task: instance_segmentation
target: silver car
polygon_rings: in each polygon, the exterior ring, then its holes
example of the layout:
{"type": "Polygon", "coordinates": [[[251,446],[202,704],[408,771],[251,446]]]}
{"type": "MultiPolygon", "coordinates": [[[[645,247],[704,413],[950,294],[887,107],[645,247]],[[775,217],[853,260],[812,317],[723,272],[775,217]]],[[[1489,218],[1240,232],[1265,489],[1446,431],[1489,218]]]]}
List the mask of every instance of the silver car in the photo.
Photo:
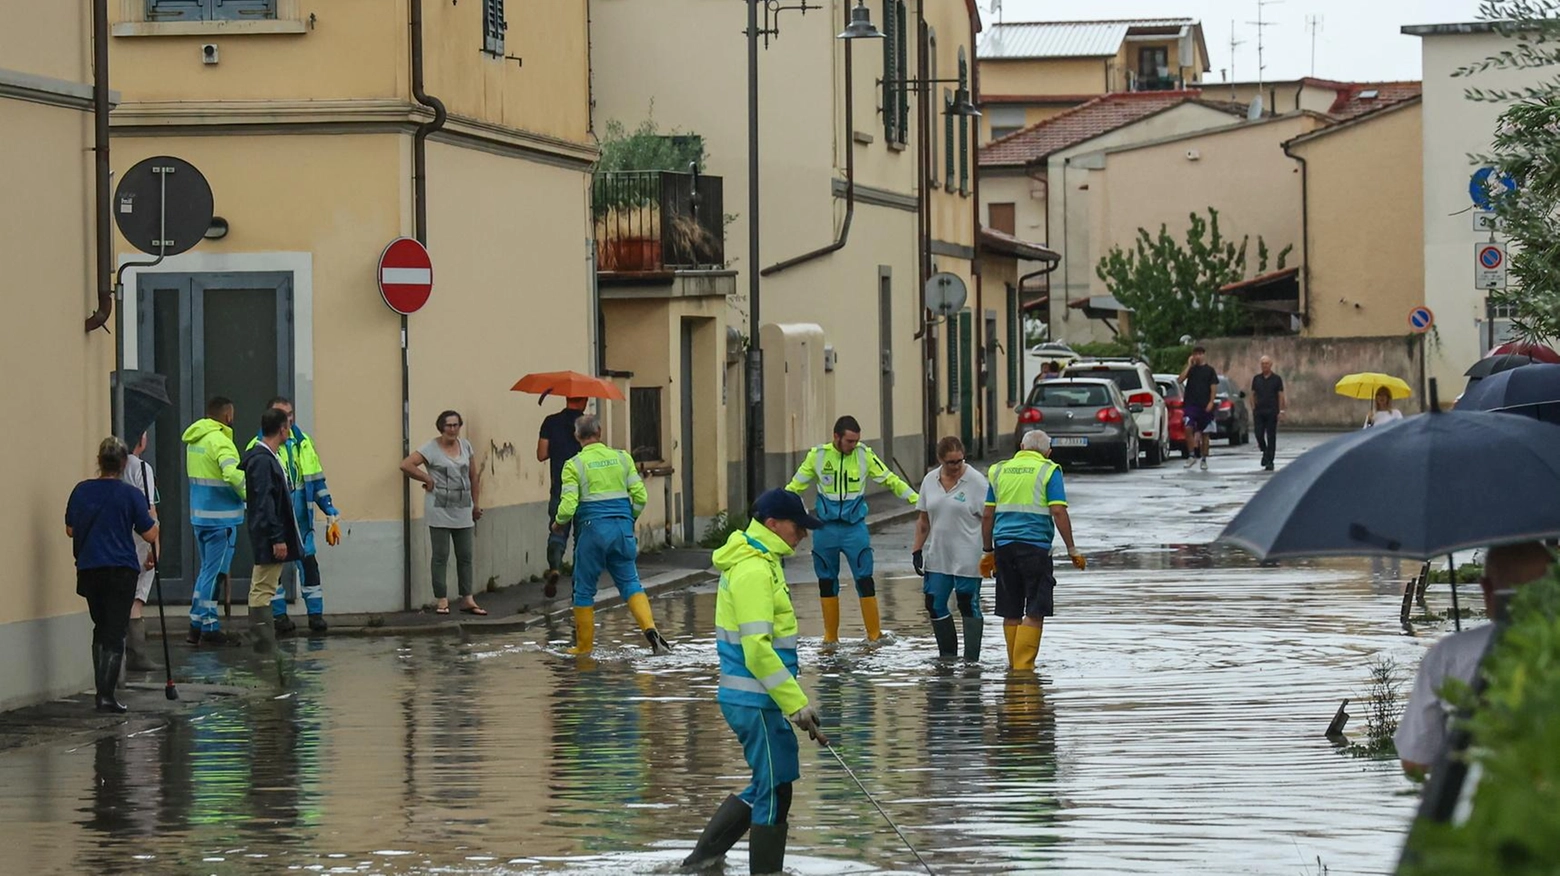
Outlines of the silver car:
{"type": "Polygon", "coordinates": [[[1141,405],[1127,402],[1114,380],[1101,378],[1061,378],[1041,382],[1033,386],[1025,404],[1019,407],[1016,439],[1020,440],[1029,431],[1044,430],[1052,440],[1052,458],[1060,463],[1071,462],[1113,466],[1117,471],[1124,472],[1137,466],[1140,440],[1135,415],[1143,410],[1141,405]]]}

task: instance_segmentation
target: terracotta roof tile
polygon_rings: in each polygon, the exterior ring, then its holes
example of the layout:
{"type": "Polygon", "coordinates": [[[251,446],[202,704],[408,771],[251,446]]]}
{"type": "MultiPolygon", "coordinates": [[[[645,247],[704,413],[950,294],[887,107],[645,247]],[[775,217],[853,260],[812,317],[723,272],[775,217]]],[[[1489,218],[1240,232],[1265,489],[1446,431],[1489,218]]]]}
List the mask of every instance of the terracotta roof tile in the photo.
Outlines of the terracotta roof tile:
{"type": "Polygon", "coordinates": [[[1423,83],[1416,81],[1398,81],[1400,82],[1350,83],[1338,86],[1337,98],[1327,113],[1340,120],[1347,120],[1381,108],[1388,105],[1421,96],[1423,83]]]}
{"type": "Polygon", "coordinates": [[[1067,148],[1086,141],[1177,105],[1198,99],[1202,92],[1198,90],[1130,92],[1106,94],[1029,127],[993,141],[979,150],[979,165],[983,167],[1024,166],[1067,148]]]}

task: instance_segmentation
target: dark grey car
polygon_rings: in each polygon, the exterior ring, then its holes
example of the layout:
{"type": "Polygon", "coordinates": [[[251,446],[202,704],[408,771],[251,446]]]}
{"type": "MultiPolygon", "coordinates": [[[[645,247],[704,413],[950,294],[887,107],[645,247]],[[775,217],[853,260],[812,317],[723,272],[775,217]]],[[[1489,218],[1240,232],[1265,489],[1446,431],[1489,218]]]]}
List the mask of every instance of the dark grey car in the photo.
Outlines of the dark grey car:
{"type": "Polygon", "coordinates": [[[1115,382],[1108,379],[1082,378],[1061,378],[1042,382],[1033,386],[1025,404],[1018,408],[1017,441],[1030,431],[1044,430],[1052,440],[1052,458],[1060,463],[1073,462],[1112,466],[1123,473],[1138,464],[1139,438],[1134,414],[1141,410],[1141,405],[1129,405],[1115,382]]]}
{"type": "Polygon", "coordinates": [[[1247,393],[1243,390],[1237,390],[1230,379],[1225,376],[1220,376],[1216,392],[1215,424],[1217,429],[1212,437],[1227,440],[1230,446],[1236,446],[1248,443],[1253,429],[1253,420],[1247,401],[1247,393]]]}

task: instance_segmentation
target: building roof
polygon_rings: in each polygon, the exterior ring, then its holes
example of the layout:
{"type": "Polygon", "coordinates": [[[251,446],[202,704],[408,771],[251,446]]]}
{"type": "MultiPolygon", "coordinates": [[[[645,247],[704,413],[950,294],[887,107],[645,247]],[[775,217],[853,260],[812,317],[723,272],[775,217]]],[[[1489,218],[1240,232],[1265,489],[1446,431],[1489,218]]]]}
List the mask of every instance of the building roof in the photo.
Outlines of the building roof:
{"type": "Polygon", "coordinates": [[[1056,58],[1111,57],[1116,55],[1129,34],[1140,35],[1162,32],[1169,36],[1177,36],[1187,28],[1195,28],[1203,57],[1207,57],[1198,19],[1189,18],[1030,22],[1004,22],[989,26],[977,45],[977,58],[990,60],[1056,58]]]}
{"type": "MultiPolygon", "coordinates": [[[[980,167],[1021,167],[1046,158],[1055,153],[1181,104],[1200,100],[1201,90],[1149,92],[1122,92],[1103,95],[1029,127],[993,141],[979,150],[980,167]]],[[[1211,105],[1216,109],[1227,111],[1223,105],[1211,105]]]]}
{"type": "Polygon", "coordinates": [[[1423,98],[1417,95],[1409,99],[1390,102],[1332,125],[1297,136],[1283,144],[1285,149],[1311,142],[1317,139],[1367,123],[1379,117],[1420,104],[1423,98]]]}
{"type": "Polygon", "coordinates": [[[1436,36],[1470,34],[1485,34],[1497,32],[1497,22],[1493,21],[1423,25],[1406,25],[1401,28],[1401,33],[1413,36],[1436,36]]]}
{"type": "Polygon", "coordinates": [[[1077,94],[993,94],[981,93],[979,97],[980,106],[1009,104],[1045,106],[1066,105],[1077,105],[1099,97],[1099,93],[1077,94]]]}
{"type": "MultiPolygon", "coordinates": [[[[1329,116],[1308,110],[1275,115],[1265,115],[1258,119],[1240,118],[1225,125],[1178,133],[1144,141],[1125,144],[1105,150],[1107,154],[1112,155],[1156,147],[1174,143],[1215,137],[1230,133],[1245,131],[1255,127],[1300,120],[1309,118],[1317,122],[1323,130],[1341,125],[1329,116]]],[[[1232,104],[1231,114],[1242,115],[1245,108],[1239,104],[1232,104]]],[[[1316,131],[1309,131],[1291,138],[1290,142],[1311,135],[1316,131]]],[[[1219,106],[1217,103],[1202,101],[1202,103],[1219,106]]]]}
{"type": "Polygon", "coordinates": [[[1393,82],[1377,82],[1349,83],[1337,89],[1337,98],[1328,111],[1329,115],[1341,120],[1345,120],[1369,113],[1390,104],[1421,97],[1422,91],[1422,81],[1397,81],[1393,82]]]}
{"type": "Polygon", "coordinates": [[[996,229],[981,227],[979,231],[979,243],[982,250],[1027,261],[1056,262],[1060,260],[1060,254],[1042,244],[1025,241],[996,229]]]}
{"type": "Polygon", "coordinates": [[[1276,287],[1280,290],[1286,285],[1295,282],[1299,275],[1300,268],[1296,266],[1273,271],[1219,287],[1218,292],[1225,294],[1248,294],[1260,300],[1264,297],[1260,291],[1276,287]]]}

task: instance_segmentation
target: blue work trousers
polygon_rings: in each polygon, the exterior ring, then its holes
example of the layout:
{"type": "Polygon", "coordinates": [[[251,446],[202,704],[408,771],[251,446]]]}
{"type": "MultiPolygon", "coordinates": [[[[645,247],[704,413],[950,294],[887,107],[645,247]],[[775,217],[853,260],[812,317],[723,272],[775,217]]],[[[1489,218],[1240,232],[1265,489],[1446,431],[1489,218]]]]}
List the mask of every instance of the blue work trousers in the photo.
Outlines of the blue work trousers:
{"type": "Polygon", "coordinates": [[[840,554],[844,555],[860,595],[862,579],[871,578],[874,570],[874,556],[866,523],[849,524],[829,522],[812,533],[812,555],[816,574],[820,581],[820,595],[837,597],[840,574],[840,554]],[[832,583],[832,592],[824,592],[832,583]]]}
{"type": "Polygon", "coordinates": [[[743,748],[745,758],[753,773],[752,781],[738,796],[752,807],[752,826],[768,826],[776,824],[781,814],[775,789],[800,778],[798,739],[789,722],[779,710],[721,703],[721,712],[736,735],[743,748]]]}
{"type": "Polygon", "coordinates": [[[194,588],[189,624],[204,631],[215,631],[220,629],[216,588],[218,576],[228,574],[236,544],[238,526],[194,527],[199,552],[199,569],[194,588]]]}
{"type": "Polygon", "coordinates": [[[943,573],[926,571],[923,590],[927,597],[927,607],[933,620],[949,617],[949,597],[955,593],[959,594],[957,601],[962,617],[982,618],[979,602],[981,578],[959,576],[943,573]]]}
{"type": "Polygon", "coordinates": [[[609,574],[624,600],[643,591],[636,565],[637,545],[633,520],[625,517],[603,517],[575,521],[575,557],[573,573],[573,606],[578,607],[593,607],[595,600],[598,579],[604,571],[609,574]]]}

